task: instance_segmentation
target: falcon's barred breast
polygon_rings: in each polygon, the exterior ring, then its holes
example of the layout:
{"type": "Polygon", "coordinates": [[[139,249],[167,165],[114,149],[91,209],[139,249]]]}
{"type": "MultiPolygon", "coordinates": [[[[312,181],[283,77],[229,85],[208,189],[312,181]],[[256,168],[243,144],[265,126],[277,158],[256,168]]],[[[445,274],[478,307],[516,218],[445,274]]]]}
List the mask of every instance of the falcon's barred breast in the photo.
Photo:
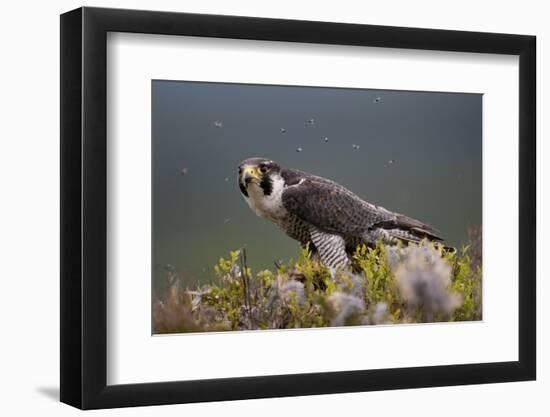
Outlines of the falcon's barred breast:
{"type": "Polygon", "coordinates": [[[265,158],[251,158],[242,162],[239,167],[239,187],[250,208],[259,216],[269,219],[279,226],[286,234],[319,255],[322,262],[330,267],[347,268],[350,264],[350,256],[361,243],[372,247],[379,240],[387,244],[394,244],[400,241],[407,241],[417,242],[425,238],[437,241],[442,240],[433,228],[417,220],[364,201],[352,192],[336,182],[297,170],[285,168],[273,161],[265,158]]]}

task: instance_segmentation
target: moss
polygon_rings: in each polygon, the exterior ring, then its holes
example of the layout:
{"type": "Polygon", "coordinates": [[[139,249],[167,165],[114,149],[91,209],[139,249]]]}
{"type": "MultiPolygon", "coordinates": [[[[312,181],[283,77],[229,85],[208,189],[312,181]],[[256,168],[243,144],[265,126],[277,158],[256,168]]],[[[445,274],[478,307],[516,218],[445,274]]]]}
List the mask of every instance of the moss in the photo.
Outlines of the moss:
{"type": "Polygon", "coordinates": [[[352,271],[331,271],[312,256],[308,248],[302,249],[296,260],[278,266],[276,271],[264,270],[255,274],[247,265],[245,250],[229,252],[229,258],[221,258],[214,267],[215,284],[197,288],[181,288],[178,280],[174,278],[162,298],[154,301],[153,310],[154,332],[160,333],[297,328],[439,321],[464,321],[481,319],[481,257],[477,256],[472,260],[469,245],[459,251],[447,250],[438,244],[423,242],[418,245],[399,246],[389,248],[379,243],[373,247],[359,246],[354,253],[352,271]]]}

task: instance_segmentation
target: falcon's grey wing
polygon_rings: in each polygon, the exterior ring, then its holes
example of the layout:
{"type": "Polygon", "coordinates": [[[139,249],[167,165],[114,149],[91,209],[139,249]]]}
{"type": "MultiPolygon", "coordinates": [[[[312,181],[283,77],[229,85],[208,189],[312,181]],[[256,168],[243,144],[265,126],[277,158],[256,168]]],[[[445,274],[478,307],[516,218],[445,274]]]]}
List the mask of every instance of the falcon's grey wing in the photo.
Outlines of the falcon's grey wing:
{"type": "Polygon", "coordinates": [[[319,177],[311,176],[302,179],[299,183],[286,189],[282,195],[283,204],[286,209],[308,223],[325,232],[362,237],[367,231],[379,229],[388,230],[401,230],[409,232],[413,236],[419,238],[426,237],[437,240],[442,240],[431,227],[419,221],[400,214],[391,212],[386,209],[366,202],[344,187],[329,180],[319,177]]]}
{"type": "Polygon", "coordinates": [[[303,220],[323,231],[348,235],[360,236],[375,224],[394,220],[396,215],[384,209],[365,202],[350,191],[338,184],[322,178],[312,177],[307,177],[295,185],[287,188],[282,195],[282,201],[285,208],[303,220]]]}

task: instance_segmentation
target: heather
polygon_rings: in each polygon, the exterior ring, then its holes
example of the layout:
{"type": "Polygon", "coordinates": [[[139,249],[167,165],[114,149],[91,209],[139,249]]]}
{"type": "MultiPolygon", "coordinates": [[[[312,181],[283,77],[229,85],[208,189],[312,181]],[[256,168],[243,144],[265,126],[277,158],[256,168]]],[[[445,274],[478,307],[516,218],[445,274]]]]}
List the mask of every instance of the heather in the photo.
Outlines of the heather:
{"type": "Polygon", "coordinates": [[[295,258],[285,263],[276,263],[271,270],[254,271],[248,266],[246,250],[242,249],[230,252],[228,256],[220,258],[214,267],[212,284],[190,288],[182,286],[180,277],[173,270],[167,273],[168,286],[166,292],[153,300],[153,324],[155,333],[171,333],[328,327],[341,326],[467,321],[482,320],[481,235],[477,229],[471,229],[471,243],[459,249],[448,248],[436,243],[424,241],[419,244],[400,245],[389,247],[379,243],[374,247],[359,246],[354,252],[352,270],[331,270],[319,262],[306,247],[295,258]]]}

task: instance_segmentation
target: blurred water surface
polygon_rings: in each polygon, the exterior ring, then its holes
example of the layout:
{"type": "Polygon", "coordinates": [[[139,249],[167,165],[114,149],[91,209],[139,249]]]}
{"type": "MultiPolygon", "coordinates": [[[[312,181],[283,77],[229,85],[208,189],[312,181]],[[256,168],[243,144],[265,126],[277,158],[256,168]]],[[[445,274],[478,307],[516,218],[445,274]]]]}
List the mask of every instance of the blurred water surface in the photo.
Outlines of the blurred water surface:
{"type": "Polygon", "coordinates": [[[256,270],[274,267],[272,262],[296,257],[298,245],[270,222],[255,216],[243,200],[237,185],[237,167],[240,161],[252,156],[265,156],[285,165],[335,180],[368,201],[422,220],[437,228],[449,245],[460,246],[467,241],[467,226],[482,224],[482,94],[415,92],[380,90],[253,85],[154,80],[152,84],[153,216],[153,289],[157,294],[164,288],[168,269],[177,273],[185,284],[204,283],[211,281],[215,263],[230,250],[246,247],[250,266],[256,270]]]}

